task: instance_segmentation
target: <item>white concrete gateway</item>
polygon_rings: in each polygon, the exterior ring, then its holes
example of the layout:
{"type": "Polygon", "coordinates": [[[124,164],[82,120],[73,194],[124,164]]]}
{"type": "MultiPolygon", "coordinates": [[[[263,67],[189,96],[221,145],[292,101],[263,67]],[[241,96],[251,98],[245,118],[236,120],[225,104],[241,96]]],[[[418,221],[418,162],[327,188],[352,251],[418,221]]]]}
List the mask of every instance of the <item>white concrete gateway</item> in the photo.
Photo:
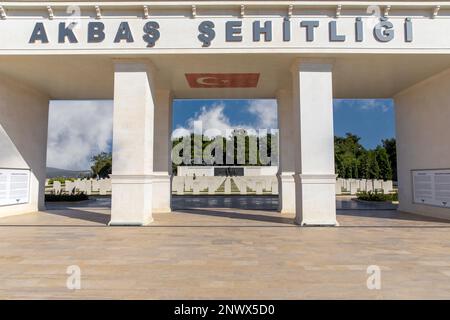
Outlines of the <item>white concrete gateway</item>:
{"type": "Polygon", "coordinates": [[[71,2],[49,1],[13,1],[0,3],[0,217],[44,209],[44,192],[48,107],[50,99],[114,99],[112,199],[111,225],[144,225],[153,221],[152,212],[170,211],[169,141],[172,98],[278,98],[281,158],[279,174],[281,212],[296,212],[296,222],[301,225],[336,225],[332,98],[395,98],[396,115],[400,210],[450,219],[450,28],[450,3],[445,1],[242,1],[85,1],[71,2]]]}

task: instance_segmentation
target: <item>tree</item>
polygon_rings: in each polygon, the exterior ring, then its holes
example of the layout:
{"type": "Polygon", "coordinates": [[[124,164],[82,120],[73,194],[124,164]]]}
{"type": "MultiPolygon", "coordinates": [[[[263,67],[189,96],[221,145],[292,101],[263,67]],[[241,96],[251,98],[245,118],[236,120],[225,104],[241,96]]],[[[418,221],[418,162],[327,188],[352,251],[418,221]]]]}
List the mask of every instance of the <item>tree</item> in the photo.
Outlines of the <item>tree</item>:
{"type": "Polygon", "coordinates": [[[368,165],[367,163],[368,173],[367,172],[368,179],[379,179],[380,177],[380,168],[377,161],[376,152],[372,150],[369,150],[367,154],[367,159],[368,165]]]}
{"type": "Polygon", "coordinates": [[[91,166],[92,176],[94,178],[106,178],[111,174],[112,168],[112,155],[111,153],[101,152],[101,153],[92,157],[91,160],[94,164],[91,166]]]}
{"type": "Polygon", "coordinates": [[[358,178],[366,179],[370,179],[369,168],[368,152],[363,152],[358,159],[358,168],[359,176],[358,178]]]}
{"type": "Polygon", "coordinates": [[[342,155],[340,154],[336,154],[335,157],[335,170],[336,174],[340,177],[343,177],[345,173],[344,163],[343,162],[342,155]]]}
{"type": "MultiPolygon", "coordinates": [[[[177,164],[172,162],[172,172],[176,174],[178,165],[207,165],[203,157],[201,163],[195,163],[194,158],[194,150],[199,153],[204,153],[206,148],[213,143],[218,143],[218,139],[222,139],[223,155],[223,159],[222,163],[215,163],[215,165],[240,165],[244,164],[248,166],[255,165],[277,165],[278,153],[278,134],[268,133],[264,136],[249,135],[246,130],[236,130],[228,137],[219,136],[215,138],[210,138],[206,136],[195,136],[191,132],[190,136],[176,138],[172,140],[172,149],[177,157],[183,159],[182,164],[177,164]],[[226,151],[230,146],[234,153],[234,164],[227,164],[226,151]],[[238,147],[238,141],[243,141],[246,149],[242,150],[238,147]],[[250,150],[256,147],[256,154],[250,157],[250,150]],[[191,156],[189,161],[184,155],[185,152],[190,152],[191,156]],[[265,150],[260,150],[261,146],[265,150]],[[184,140],[185,138],[190,140],[184,140]]],[[[210,155],[215,156],[215,148],[210,155]]]]}
{"type": "Polygon", "coordinates": [[[392,170],[390,161],[386,150],[384,147],[378,146],[375,150],[376,161],[379,167],[380,173],[380,177],[384,180],[391,180],[392,178],[392,170]]]}
{"type": "Polygon", "coordinates": [[[365,151],[364,147],[359,143],[360,137],[350,133],[346,133],[346,137],[335,137],[335,165],[336,171],[339,177],[344,178],[359,178],[360,176],[358,163],[358,159],[365,151]]]}
{"type": "Polygon", "coordinates": [[[342,178],[371,179],[378,179],[391,180],[393,177],[393,171],[396,165],[395,144],[395,139],[382,140],[384,146],[379,146],[372,150],[366,150],[360,143],[360,137],[350,133],[346,133],[345,137],[341,137],[335,136],[335,169],[338,176],[342,178]]]}
{"type": "MultiPolygon", "coordinates": [[[[360,137],[351,133],[347,133],[344,137],[334,136],[335,162],[335,171],[340,178],[366,179],[378,179],[391,180],[393,176],[396,178],[396,166],[395,139],[382,140],[383,146],[379,146],[372,150],[366,150],[360,143],[360,137]]],[[[214,165],[239,165],[243,163],[246,165],[261,165],[269,160],[272,165],[277,165],[276,161],[271,161],[278,158],[278,148],[272,149],[272,139],[276,145],[278,139],[278,135],[269,133],[265,136],[251,136],[245,129],[236,130],[228,137],[220,137],[223,141],[223,164],[217,163],[214,165]],[[227,164],[226,153],[227,147],[234,151],[234,164],[227,164]],[[250,149],[256,148],[256,154],[254,159],[250,159],[250,149]],[[238,141],[245,142],[245,151],[238,147],[238,141]]],[[[190,161],[184,161],[182,165],[206,165],[205,159],[200,163],[194,163],[194,150],[210,153],[209,149],[214,157],[217,149],[213,148],[214,139],[200,136],[195,137],[191,132],[190,137],[190,144],[186,141],[188,149],[176,148],[179,156],[182,157],[184,152],[191,155],[190,161]]],[[[179,138],[172,141],[173,147],[177,146],[183,142],[183,138],[179,138]]],[[[172,166],[173,173],[176,174],[177,165],[173,163],[172,166]]]]}
{"type": "Polygon", "coordinates": [[[382,140],[383,147],[385,148],[388,155],[392,171],[392,179],[397,182],[397,164],[396,143],[396,139],[394,138],[390,138],[392,139],[388,139],[382,140]]]}

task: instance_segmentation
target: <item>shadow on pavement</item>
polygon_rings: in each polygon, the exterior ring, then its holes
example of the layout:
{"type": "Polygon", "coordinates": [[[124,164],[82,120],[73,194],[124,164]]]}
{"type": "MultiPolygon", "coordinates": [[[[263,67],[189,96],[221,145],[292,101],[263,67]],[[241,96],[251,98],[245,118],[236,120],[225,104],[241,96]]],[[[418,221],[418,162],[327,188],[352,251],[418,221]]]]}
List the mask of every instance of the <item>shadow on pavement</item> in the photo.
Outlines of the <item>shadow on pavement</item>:
{"type": "Polygon", "coordinates": [[[275,223],[293,225],[294,223],[293,218],[278,216],[274,216],[272,211],[272,215],[264,214],[256,214],[252,212],[247,212],[225,211],[209,209],[203,209],[197,208],[195,209],[185,209],[178,212],[184,214],[189,214],[206,216],[215,217],[221,217],[233,219],[240,219],[250,221],[255,221],[275,223]]]}
{"type": "Polygon", "coordinates": [[[80,210],[73,208],[66,208],[63,210],[46,210],[45,213],[56,216],[64,217],[86,221],[91,222],[107,225],[110,220],[110,216],[109,212],[107,213],[103,213],[92,211],[80,210]]]}

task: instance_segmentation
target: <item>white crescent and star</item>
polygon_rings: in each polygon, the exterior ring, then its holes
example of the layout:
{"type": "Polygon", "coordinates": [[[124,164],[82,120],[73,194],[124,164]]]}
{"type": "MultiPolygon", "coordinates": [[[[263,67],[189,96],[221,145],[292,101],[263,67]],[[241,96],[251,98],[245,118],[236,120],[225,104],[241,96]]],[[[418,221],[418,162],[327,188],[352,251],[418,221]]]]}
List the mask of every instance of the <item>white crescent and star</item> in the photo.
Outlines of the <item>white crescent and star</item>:
{"type": "Polygon", "coordinates": [[[196,79],[197,84],[201,85],[210,86],[215,86],[226,85],[230,83],[230,81],[225,79],[219,79],[216,77],[204,76],[206,77],[200,77],[196,79]]]}

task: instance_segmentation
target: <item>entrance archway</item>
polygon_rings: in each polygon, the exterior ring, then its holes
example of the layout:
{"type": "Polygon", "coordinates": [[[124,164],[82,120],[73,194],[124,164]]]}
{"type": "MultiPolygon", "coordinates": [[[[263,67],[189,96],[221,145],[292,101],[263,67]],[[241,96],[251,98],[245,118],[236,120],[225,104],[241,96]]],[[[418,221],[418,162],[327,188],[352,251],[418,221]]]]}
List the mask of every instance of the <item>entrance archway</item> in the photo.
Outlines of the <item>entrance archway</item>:
{"type": "Polygon", "coordinates": [[[172,164],[172,210],[213,207],[226,208],[269,210],[277,210],[279,205],[279,189],[277,176],[279,171],[278,160],[279,156],[278,147],[279,142],[277,104],[275,99],[227,99],[211,100],[177,99],[173,103],[172,164]]]}

